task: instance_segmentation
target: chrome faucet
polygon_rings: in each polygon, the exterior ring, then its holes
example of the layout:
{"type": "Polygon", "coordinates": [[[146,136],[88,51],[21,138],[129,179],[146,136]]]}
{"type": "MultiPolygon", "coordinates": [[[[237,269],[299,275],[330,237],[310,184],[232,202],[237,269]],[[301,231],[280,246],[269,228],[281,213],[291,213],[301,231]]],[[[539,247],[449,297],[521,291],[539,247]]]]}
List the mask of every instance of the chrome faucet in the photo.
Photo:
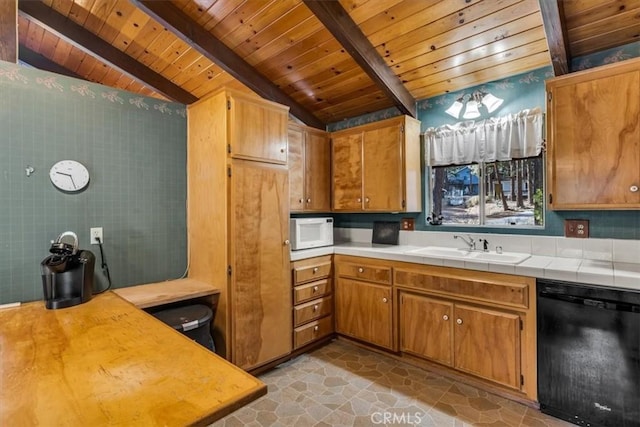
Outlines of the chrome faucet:
{"type": "Polygon", "coordinates": [[[469,235],[467,235],[467,236],[469,240],[465,239],[463,236],[457,235],[453,235],[454,239],[458,239],[459,238],[468,245],[470,251],[471,250],[476,250],[476,243],[474,239],[469,235]]]}

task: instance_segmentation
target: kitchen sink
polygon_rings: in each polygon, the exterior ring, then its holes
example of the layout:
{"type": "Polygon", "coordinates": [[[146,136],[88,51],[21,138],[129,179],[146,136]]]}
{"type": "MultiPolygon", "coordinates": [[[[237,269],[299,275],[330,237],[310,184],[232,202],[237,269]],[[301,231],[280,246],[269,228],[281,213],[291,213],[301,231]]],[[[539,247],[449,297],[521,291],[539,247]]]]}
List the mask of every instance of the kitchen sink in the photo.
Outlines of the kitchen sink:
{"type": "Polygon", "coordinates": [[[492,252],[470,252],[468,258],[469,259],[491,262],[495,263],[508,264],[518,264],[527,259],[530,258],[530,255],[525,253],[503,252],[502,253],[492,252]]]}
{"type": "Polygon", "coordinates": [[[406,252],[413,255],[422,255],[428,257],[442,258],[463,259],[467,257],[470,253],[470,251],[466,249],[444,247],[430,246],[413,250],[406,252]]]}
{"type": "Polygon", "coordinates": [[[480,261],[503,264],[510,264],[515,265],[529,258],[531,256],[525,253],[507,252],[498,253],[492,252],[470,251],[466,249],[445,247],[429,246],[423,248],[411,250],[405,253],[415,255],[421,255],[427,257],[447,259],[454,259],[474,261],[480,261]]]}

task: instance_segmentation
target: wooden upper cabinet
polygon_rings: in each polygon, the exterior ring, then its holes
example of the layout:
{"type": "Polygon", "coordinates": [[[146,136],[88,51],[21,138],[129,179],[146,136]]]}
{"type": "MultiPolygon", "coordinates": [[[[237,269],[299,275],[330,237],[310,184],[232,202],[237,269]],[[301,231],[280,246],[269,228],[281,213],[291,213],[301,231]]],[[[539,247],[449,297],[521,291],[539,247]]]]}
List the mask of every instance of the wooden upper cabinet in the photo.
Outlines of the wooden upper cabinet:
{"type": "Polygon", "coordinates": [[[546,84],[548,101],[547,152],[548,205],[550,209],[640,209],[640,58],[548,80],[546,84]]]}
{"type": "Polygon", "coordinates": [[[233,92],[228,94],[227,105],[229,116],[229,132],[228,151],[233,158],[237,158],[283,164],[287,164],[287,136],[288,108],[278,104],[246,95],[233,92]]]}
{"type": "Polygon", "coordinates": [[[288,132],[289,146],[289,154],[288,159],[290,175],[290,211],[295,212],[330,212],[330,169],[331,165],[330,158],[330,147],[329,134],[323,131],[289,122],[288,132]]]}
{"type": "Polygon", "coordinates": [[[332,170],[333,192],[333,210],[357,211],[362,209],[362,142],[363,136],[361,132],[355,132],[337,136],[332,136],[332,170]]]}
{"type": "Polygon", "coordinates": [[[305,182],[303,149],[304,141],[304,131],[300,126],[290,124],[288,128],[288,161],[289,171],[290,193],[290,210],[294,212],[300,212],[304,211],[305,199],[305,182]]]}
{"type": "Polygon", "coordinates": [[[419,212],[422,208],[421,174],[419,136],[421,122],[406,116],[401,116],[390,119],[332,133],[333,167],[333,207],[334,211],[419,212]]]}
{"type": "Polygon", "coordinates": [[[330,199],[331,193],[331,179],[330,174],[331,162],[330,158],[331,152],[329,134],[323,131],[312,129],[308,129],[305,135],[305,192],[306,196],[305,203],[305,211],[329,212],[331,209],[330,199]]]}
{"type": "Polygon", "coordinates": [[[404,132],[402,123],[398,123],[393,125],[365,131],[363,137],[363,183],[364,209],[380,211],[404,211],[403,189],[405,184],[403,180],[403,157],[402,140],[404,132]]]}

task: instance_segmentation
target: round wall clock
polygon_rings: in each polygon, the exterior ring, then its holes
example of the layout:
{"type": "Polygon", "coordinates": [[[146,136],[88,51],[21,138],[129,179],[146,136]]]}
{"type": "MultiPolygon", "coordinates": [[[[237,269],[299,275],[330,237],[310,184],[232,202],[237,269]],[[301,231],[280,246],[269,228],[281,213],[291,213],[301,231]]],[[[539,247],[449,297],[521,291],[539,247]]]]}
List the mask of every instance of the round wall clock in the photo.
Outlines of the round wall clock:
{"type": "Polygon", "coordinates": [[[53,185],[60,190],[65,192],[72,193],[80,192],[88,186],[90,177],[87,168],[79,162],[72,160],[61,160],[53,165],[50,170],[50,179],[53,185]]]}

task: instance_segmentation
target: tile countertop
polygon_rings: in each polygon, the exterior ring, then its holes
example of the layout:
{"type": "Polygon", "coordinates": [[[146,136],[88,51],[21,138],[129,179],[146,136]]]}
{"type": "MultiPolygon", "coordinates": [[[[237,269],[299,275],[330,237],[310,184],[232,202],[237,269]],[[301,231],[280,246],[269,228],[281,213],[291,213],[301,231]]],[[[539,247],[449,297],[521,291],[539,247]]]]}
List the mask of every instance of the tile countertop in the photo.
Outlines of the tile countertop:
{"type": "Polygon", "coordinates": [[[414,263],[495,272],[589,284],[604,286],[610,286],[635,290],[640,290],[640,264],[623,262],[574,258],[566,258],[538,255],[532,255],[527,259],[516,265],[511,265],[477,261],[432,258],[410,252],[421,247],[412,245],[373,245],[369,243],[355,242],[339,243],[333,246],[291,252],[291,261],[295,261],[330,254],[348,255],[414,263]]]}

